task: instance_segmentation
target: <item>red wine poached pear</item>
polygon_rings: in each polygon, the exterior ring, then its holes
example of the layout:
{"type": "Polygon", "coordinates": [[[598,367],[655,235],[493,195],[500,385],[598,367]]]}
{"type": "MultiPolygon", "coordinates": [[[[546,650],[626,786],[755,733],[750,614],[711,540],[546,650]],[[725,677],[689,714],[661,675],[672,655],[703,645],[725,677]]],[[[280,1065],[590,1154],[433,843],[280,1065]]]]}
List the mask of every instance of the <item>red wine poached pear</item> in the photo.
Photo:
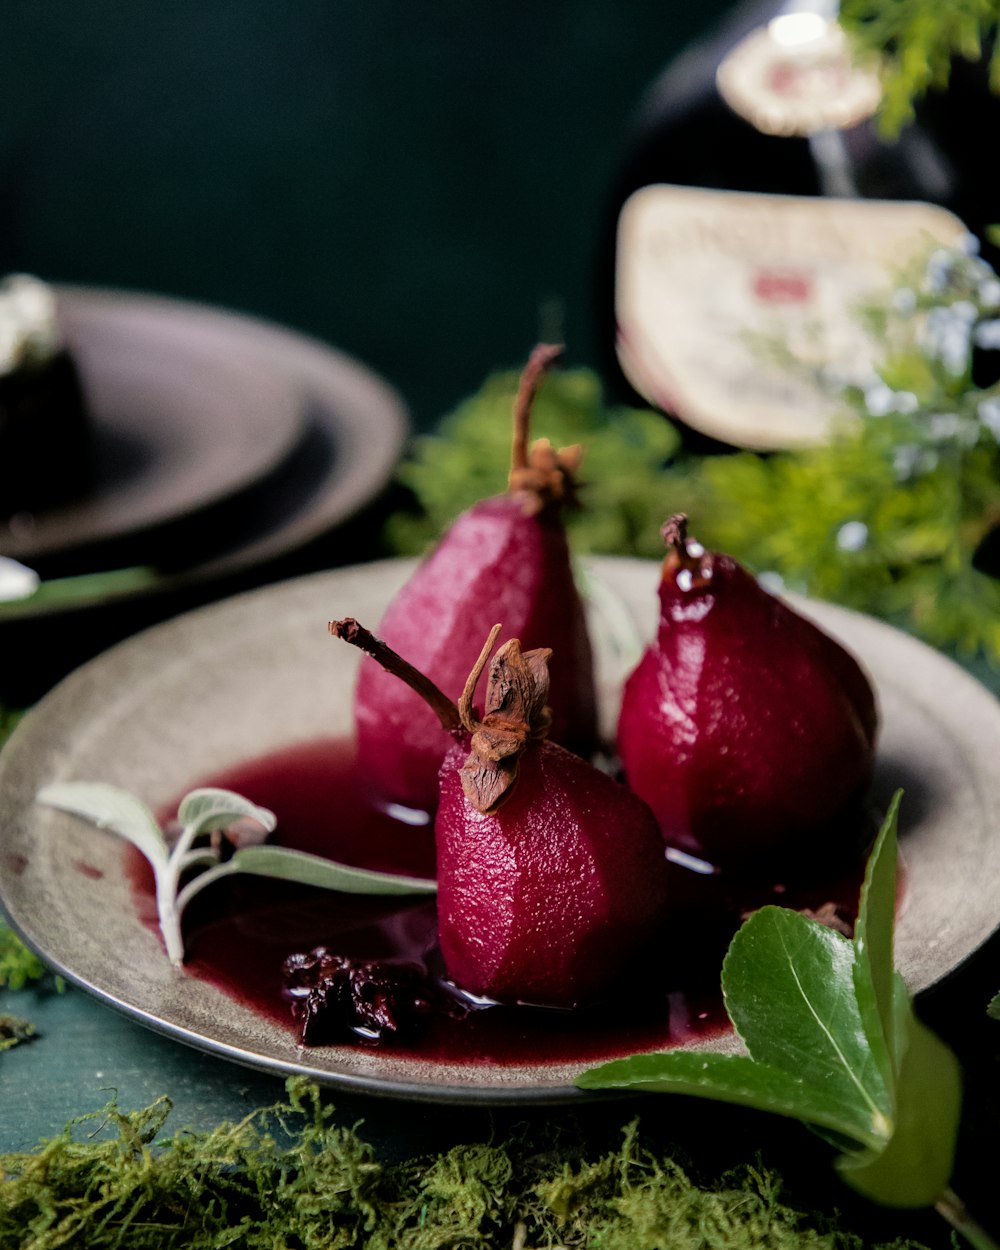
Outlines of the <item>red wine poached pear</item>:
{"type": "MultiPolygon", "coordinates": [[[[554,651],[551,679],[553,715],[551,737],[586,756],[596,748],[596,703],[592,655],[581,601],[575,585],[560,509],[573,501],[573,476],[582,455],[578,447],[557,451],[544,439],[528,447],[528,430],[533,401],[544,374],[561,349],[543,344],[535,349],[523,372],[514,408],[514,440],[508,493],[479,502],[459,517],[390,604],[379,626],[380,638],[403,655],[452,700],[458,697],[488,629],[497,618],[529,649],[546,644],[554,651]]],[[[359,769],[383,802],[430,812],[437,805],[439,768],[448,745],[435,716],[417,694],[375,665],[362,665],[355,698],[359,769]]]]}
{"type": "Polygon", "coordinates": [[[667,551],[661,576],[659,631],[625,685],[618,729],[618,748],[628,786],[650,803],[667,843],[719,865],[742,864],[792,848],[825,847],[831,826],[866,792],[872,775],[878,716],[872,686],[856,661],[822,630],[762,588],[750,573],[729,556],[709,553],[686,536],[686,518],[677,515],[663,527],[667,551]]]}
{"type": "Polygon", "coordinates": [[[454,740],[442,763],[435,826],[438,890],[438,940],[447,974],[459,988],[480,999],[566,1008],[594,1004],[608,996],[622,968],[634,960],[665,918],[667,865],[655,820],[645,803],[577,756],[546,740],[549,720],[548,649],[523,651],[515,638],[502,645],[491,662],[482,717],[472,705],[475,690],[501,628],[495,625],[466,681],[457,706],[356,621],[331,621],[330,631],[366,651],[396,677],[408,682],[433,709],[443,736],[454,740]]]}

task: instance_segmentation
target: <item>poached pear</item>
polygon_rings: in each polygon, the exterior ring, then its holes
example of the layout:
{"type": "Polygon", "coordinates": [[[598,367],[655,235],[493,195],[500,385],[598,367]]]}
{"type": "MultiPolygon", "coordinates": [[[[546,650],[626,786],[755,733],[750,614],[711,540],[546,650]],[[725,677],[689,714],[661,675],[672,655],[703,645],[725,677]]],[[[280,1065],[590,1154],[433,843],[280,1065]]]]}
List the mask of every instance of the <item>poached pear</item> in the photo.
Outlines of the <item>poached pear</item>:
{"type": "Polygon", "coordinates": [[[620,976],[661,924],[667,897],[667,864],[656,820],[645,802],[579,757],[546,739],[549,717],[548,649],[522,651],[516,638],[502,645],[490,665],[483,716],[472,707],[473,693],[500,630],[496,625],[466,681],[457,706],[356,622],[332,622],[330,631],[368,652],[389,671],[412,685],[432,708],[447,749],[440,770],[436,821],[439,944],[448,977],[464,992],[493,1001],[565,1008],[591,1004],[607,998],[620,976]]]}
{"type": "Polygon", "coordinates": [[[829,635],[764,588],[732,557],[707,551],[687,537],[685,516],[675,516],[662,528],[667,550],[659,589],[660,615],[657,634],[625,684],[616,738],[627,785],[652,807],[667,843],[723,867],[792,848],[805,856],[822,847],[841,814],[864,795],[873,773],[878,714],[872,685],[855,659],[829,635]]]}
{"type": "MultiPolygon", "coordinates": [[[[574,497],[574,475],[582,455],[578,447],[556,451],[545,439],[527,446],[531,408],[544,374],[562,349],[544,343],[534,350],[522,374],[514,407],[514,436],[508,493],[482,501],[458,517],[389,605],[379,625],[379,634],[451,698],[456,700],[492,622],[498,619],[529,648],[548,643],[558,653],[552,669],[553,737],[583,755],[596,748],[597,720],[592,654],[582,605],[574,580],[561,511],[574,497]]],[[[447,746],[432,712],[409,688],[374,665],[361,667],[355,697],[359,769],[378,800],[431,812],[437,800],[439,769],[447,746]]]]}

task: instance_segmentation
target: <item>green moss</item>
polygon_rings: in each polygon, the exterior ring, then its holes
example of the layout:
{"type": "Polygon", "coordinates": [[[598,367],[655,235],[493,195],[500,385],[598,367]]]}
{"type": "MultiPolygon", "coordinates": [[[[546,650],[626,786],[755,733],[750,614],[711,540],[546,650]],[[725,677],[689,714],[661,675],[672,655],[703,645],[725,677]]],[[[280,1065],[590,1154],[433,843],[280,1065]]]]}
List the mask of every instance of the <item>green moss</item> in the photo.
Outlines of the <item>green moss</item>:
{"type": "Polygon", "coordinates": [[[338,1127],[314,1086],[291,1080],[288,1101],[204,1133],[182,1132],[163,1138],[171,1103],[165,1098],[140,1111],[125,1113],[114,1103],[80,1120],[32,1153],[0,1155],[0,1250],[51,1250],[69,1246],[100,1250],[216,1250],[225,1246],[259,1250],[454,1250],[521,1247],[578,1250],[805,1250],[864,1250],[862,1238],[784,1205],[776,1176],[752,1166],[709,1187],[697,1186],[674,1160],[658,1156],[641,1143],[636,1123],[626,1126],[620,1148],[591,1161],[526,1136],[504,1143],[459,1145],[439,1156],[383,1164],[357,1131],[338,1127]]]}
{"type": "Polygon", "coordinates": [[[35,1034],[34,1027],[27,1021],[17,1016],[6,1013],[0,1012],[0,1051],[6,1050],[31,1039],[35,1034]]]}
{"type": "Polygon", "coordinates": [[[46,966],[27,948],[0,917],[0,989],[20,990],[30,982],[39,980],[47,974],[46,966]]]}

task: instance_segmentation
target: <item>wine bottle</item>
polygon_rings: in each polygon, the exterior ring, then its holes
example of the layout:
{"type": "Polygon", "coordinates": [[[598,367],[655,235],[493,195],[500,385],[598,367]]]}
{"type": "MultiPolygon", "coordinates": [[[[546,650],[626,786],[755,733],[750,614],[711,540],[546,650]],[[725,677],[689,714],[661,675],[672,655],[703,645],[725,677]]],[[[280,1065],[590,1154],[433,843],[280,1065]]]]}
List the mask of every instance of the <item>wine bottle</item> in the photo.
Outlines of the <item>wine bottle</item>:
{"type": "Polygon", "coordinates": [[[737,11],[719,32],[684,53],[652,87],[638,113],[611,204],[601,298],[614,392],[639,396],[675,416],[694,443],[707,440],[756,449],[802,446],[826,437],[835,407],[811,379],[817,368],[834,377],[864,377],[871,353],[853,310],[891,284],[904,265],[934,245],[952,246],[969,233],[981,234],[997,211],[972,135],[987,133],[1000,111],[976,65],[954,75],[951,90],[928,98],[896,139],[881,136],[875,118],[881,100],[878,66],[858,59],[839,25],[834,0],[790,0],[782,5],[756,2],[737,11]],[[784,353],[811,371],[797,375],[784,353]]]}

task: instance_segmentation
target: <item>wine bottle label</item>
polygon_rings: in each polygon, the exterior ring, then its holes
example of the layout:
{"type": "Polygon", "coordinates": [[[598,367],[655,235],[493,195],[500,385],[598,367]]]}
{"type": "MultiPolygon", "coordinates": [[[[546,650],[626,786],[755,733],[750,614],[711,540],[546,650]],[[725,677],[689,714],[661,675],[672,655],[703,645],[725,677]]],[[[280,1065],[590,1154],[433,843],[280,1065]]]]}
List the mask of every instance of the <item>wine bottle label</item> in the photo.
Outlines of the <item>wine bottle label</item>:
{"type": "Polygon", "coordinates": [[[634,193],[625,203],[619,221],[616,267],[617,346],[622,369],[639,394],[704,434],[738,446],[764,450],[808,445],[825,439],[839,410],[817,378],[868,382],[873,364],[872,346],[856,313],[859,307],[897,284],[900,270],[934,246],[952,246],[968,232],[958,217],[932,204],[738,193],[667,185],[649,185],[634,193]]]}
{"type": "Polygon", "coordinates": [[[760,131],[774,135],[807,137],[822,130],[850,128],[874,114],[882,100],[877,61],[856,59],[847,37],[839,26],[812,13],[788,13],[755,30],[733,48],[718,67],[715,78],[720,94],[731,108],[760,131]]]}

